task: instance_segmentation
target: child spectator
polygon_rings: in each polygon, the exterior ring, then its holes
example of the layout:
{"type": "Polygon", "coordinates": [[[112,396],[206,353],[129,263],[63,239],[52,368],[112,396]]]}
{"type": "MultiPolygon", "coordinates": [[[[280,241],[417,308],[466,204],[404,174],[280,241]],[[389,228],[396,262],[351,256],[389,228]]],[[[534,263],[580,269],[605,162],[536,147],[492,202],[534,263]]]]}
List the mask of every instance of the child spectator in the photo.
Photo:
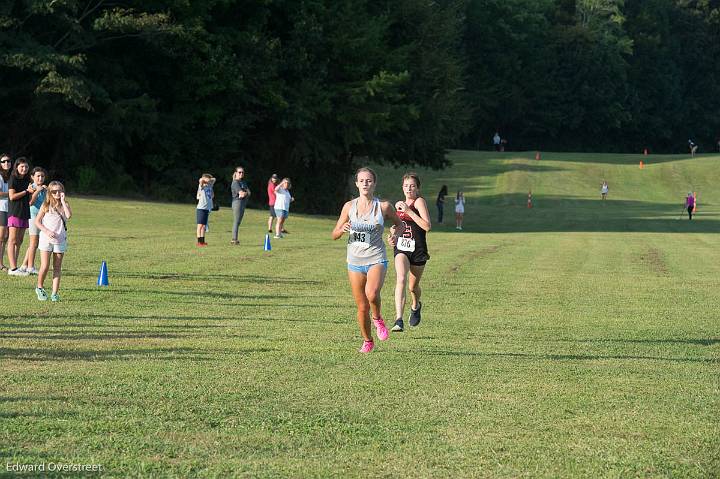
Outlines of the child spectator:
{"type": "Polygon", "coordinates": [[[213,186],[216,180],[211,174],[206,173],[201,176],[196,196],[198,202],[196,210],[197,230],[197,246],[202,247],[207,246],[205,239],[205,234],[208,224],[209,214],[213,207],[213,201],[214,195],[213,186]]]}
{"type": "Polygon", "coordinates": [[[47,197],[34,220],[36,227],[40,231],[38,248],[41,255],[41,263],[36,290],[37,299],[43,301],[49,297],[43,287],[45,279],[49,270],[51,255],[53,260],[53,268],[52,291],[50,298],[53,302],[59,301],[59,290],[62,262],[67,248],[66,229],[67,220],[71,217],[72,213],[69,205],[66,201],[64,187],[59,181],[52,181],[49,185],[47,197]]]}
{"type": "Polygon", "coordinates": [[[19,268],[31,275],[39,273],[34,267],[35,261],[35,254],[38,247],[40,230],[35,225],[34,220],[46,198],[47,187],[44,183],[46,178],[46,171],[41,167],[34,167],[31,173],[33,193],[30,199],[30,207],[29,242],[23,262],[23,265],[19,268]]]}

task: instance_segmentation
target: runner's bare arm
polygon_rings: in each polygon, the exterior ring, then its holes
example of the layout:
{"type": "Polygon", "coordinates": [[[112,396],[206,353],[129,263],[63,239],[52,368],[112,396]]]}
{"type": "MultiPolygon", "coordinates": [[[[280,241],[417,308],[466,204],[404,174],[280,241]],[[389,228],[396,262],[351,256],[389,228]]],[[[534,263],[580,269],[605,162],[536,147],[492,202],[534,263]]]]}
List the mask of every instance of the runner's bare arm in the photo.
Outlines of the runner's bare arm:
{"type": "Polygon", "coordinates": [[[400,233],[398,233],[404,231],[404,226],[401,219],[398,217],[394,207],[390,203],[386,201],[381,201],[381,208],[384,218],[393,222],[393,227],[390,228],[391,233],[388,236],[388,241],[390,245],[394,246],[400,233]]]}
{"type": "Polygon", "coordinates": [[[344,233],[349,231],[350,227],[349,218],[349,213],[351,205],[351,201],[347,201],[344,206],[334,229],[332,233],[332,239],[335,240],[339,239],[344,233]]]}
{"type": "Polygon", "coordinates": [[[415,200],[414,206],[417,209],[419,214],[417,214],[409,208],[404,212],[411,217],[414,222],[421,228],[427,232],[431,230],[431,223],[429,211],[427,205],[427,203],[424,198],[420,197],[415,200]]]}

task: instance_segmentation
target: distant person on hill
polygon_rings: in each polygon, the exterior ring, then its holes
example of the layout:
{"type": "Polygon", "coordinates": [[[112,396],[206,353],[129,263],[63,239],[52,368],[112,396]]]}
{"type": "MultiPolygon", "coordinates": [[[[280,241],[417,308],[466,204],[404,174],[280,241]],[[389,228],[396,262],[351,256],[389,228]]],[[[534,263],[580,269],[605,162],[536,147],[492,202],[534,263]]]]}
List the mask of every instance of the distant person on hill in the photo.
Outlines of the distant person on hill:
{"type": "Polygon", "coordinates": [[[213,201],[214,195],[213,186],[216,180],[211,174],[206,173],[201,176],[196,195],[198,202],[196,209],[197,229],[197,246],[202,247],[207,246],[205,239],[205,233],[208,225],[209,215],[213,207],[213,201]]]}
{"type": "Polygon", "coordinates": [[[685,201],[685,205],[689,216],[689,220],[692,220],[692,215],[695,205],[695,199],[692,193],[690,192],[689,191],[685,201]]]}
{"type": "Polygon", "coordinates": [[[273,221],[276,217],[274,205],[275,205],[276,197],[275,188],[279,181],[279,177],[277,174],[273,173],[268,182],[267,187],[268,204],[269,208],[268,229],[268,233],[272,233],[273,229],[273,221]]]}
{"type": "Polygon", "coordinates": [[[9,155],[2,154],[0,157],[0,272],[7,271],[7,268],[4,263],[3,258],[5,252],[5,248],[8,238],[8,229],[7,225],[8,213],[8,183],[12,170],[12,162],[9,155]]]}
{"type": "Polygon", "coordinates": [[[59,288],[61,275],[62,261],[67,248],[67,242],[66,225],[72,214],[70,207],[66,200],[63,184],[57,181],[52,181],[48,186],[46,199],[43,203],[34,221],[40,233],[38,250],[39,248],[41,256],[41,262],[36,290],[37,299],[42,301],[47,300],[48,296],[43,286],[49,269],[51,256],[53,266],[52,289],[50,299],[54,302],[59,301],[59,288]]]}
{"type": "Polygon", "coordinates": [[[235,170],[231,187],[233,222],[232,235],[231,244],[235,245],[239,244],[238,239],[238,230],[243,218],[247,202],[251,194],[251,192],[245,180],[245,171],[243,167],[239,166],[235,168],[235,170]]]}
{"type": "Polygon", "coordinates": [[[698,147],[690,138],[688,141],[688,143],[690,152],[692,157],[694,157],[698,147]]]}
{"type": "Polygon", "coordinates": [[[443,223],[444,208],[445,198],[448,194],[448,190],[447,185],[443,185],[439,193],[436,201],[436,205],[438,212],[438,223],[441,224],[443,223]]]}
{"type": "Polygon", "coordinates": [[[357,320],[363,340],[359,353],[370,353],[374,347],[371,325],[375,325],[378,340],[387,340],[389,335],[381,313],[381,291],[386,274],[388,261],[383,235],[385,221],[391,221],[397,229],[387,237],[391,246],[395,245],[403,225],[391,204],[374,196],[377,179],[375,172],[369,168],[359,168],[355,175],[355,184],[359,193],[358,197],[345,203],[332,234],[332,239],[337,240],[348,232],[347,251],[347,262],[348,276],[352,292],[357,308],[357,320]]]}
{"type": "Polygon", "coordinates": [[[500,151],[501,145],[501,138],[499,134],[500,133],[496,131],[493,137],[493,143],[495,151],[500,151]]]}
{"type": "Polygon", "coordinates": [[[601,198],[603,201],[607,199],[606,198],[608,194],[609,188],[608,184],[606,180],[603,180],[601,187],[601,198]]]}
{"type": "Polygon", "coordinates": [[[275,188],[276,199],[274,205],[276,217],[277,217],[275,238],[283,238],[284,225],[289,215],[289,210],[291,202],[294,201],[294,197],[292,197],[289,191],[292,186],[290,178],[284,178],[275,188]]]}
{"type": "Polygon", "coordinates": [[[463,220],[465,209],[464,211],[465,200],[464,195],[462,191],[458,191],[455,200],[456,230],[462,230],[463,220]]]}

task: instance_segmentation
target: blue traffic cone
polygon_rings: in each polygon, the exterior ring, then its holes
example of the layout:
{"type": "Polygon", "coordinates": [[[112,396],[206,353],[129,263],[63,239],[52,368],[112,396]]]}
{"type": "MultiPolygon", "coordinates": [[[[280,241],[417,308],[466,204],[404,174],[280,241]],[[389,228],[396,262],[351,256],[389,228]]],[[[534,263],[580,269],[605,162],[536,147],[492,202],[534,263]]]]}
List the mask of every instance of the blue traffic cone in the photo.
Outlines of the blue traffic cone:
{"type": "Polygon", "coordinates": [[[271,249],[270,235],[268,234],[266,234],[264,244],[263,250],[266,251],[271,251],[272,247],[271,249]]]}
{"type": "Polygon", "coordinates": [[[102,262],[99,274],[97,281],[97,286],[109,286],[108,274],[106,261],[102,261],[102,262]]]}

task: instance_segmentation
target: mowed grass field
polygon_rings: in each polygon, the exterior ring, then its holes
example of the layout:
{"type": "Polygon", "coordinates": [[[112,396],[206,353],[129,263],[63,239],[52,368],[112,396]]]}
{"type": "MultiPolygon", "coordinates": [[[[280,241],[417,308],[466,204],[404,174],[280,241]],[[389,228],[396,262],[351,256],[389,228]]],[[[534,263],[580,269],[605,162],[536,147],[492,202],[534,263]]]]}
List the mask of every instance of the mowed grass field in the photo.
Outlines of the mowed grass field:
{"type": "MultiPolygon", "coordinates": [[[[422,325],[391,337],[363,356],[345,265],[345,240],[329,240],[336,218],[290,215],[287,238],[272,241],[272,252],[262,252],[266,211],[248,210],[241,228],[240,246],[230,246],[231,211],[227,206],[212,215],[207,249],[194,247],[194,206],[69,197],[74,210],[59,304],[35,300],[33,278],[0,277],[0,440],[1,474],[16,477],[7,464],[100,464],[106,477],[719,477],[720,464],[720,157],[558,154],[485,153],[453,151],[453,168],[440,172],[419,170],[435,221],[435,197],[442,184],[467,192],[465,231],[456,233],[450,196],[444,225],[434,225],[428,239],[431,256],[422,282],[424,303],[422,325]],[[700,193],[698,216],[691,222],[680,213],[688,189],[700,193]],[[109,263],[110,288],[94,286],[102,259],[109,263]],[[599,192],[603,178],[611,185],[609,199],[603,205],[599,192]],[[526,209],[527,190],[533,191],[534,209],[526,209]]],[[[401,170],[380,168],[379,194],[394,201],[401,199],[401,170]]],[[[390,266],[382,298],[385,317],[392,323],[395,270],[390,266]]],[[[23,477],[60,475],[34,472],[23,477]]]]}

